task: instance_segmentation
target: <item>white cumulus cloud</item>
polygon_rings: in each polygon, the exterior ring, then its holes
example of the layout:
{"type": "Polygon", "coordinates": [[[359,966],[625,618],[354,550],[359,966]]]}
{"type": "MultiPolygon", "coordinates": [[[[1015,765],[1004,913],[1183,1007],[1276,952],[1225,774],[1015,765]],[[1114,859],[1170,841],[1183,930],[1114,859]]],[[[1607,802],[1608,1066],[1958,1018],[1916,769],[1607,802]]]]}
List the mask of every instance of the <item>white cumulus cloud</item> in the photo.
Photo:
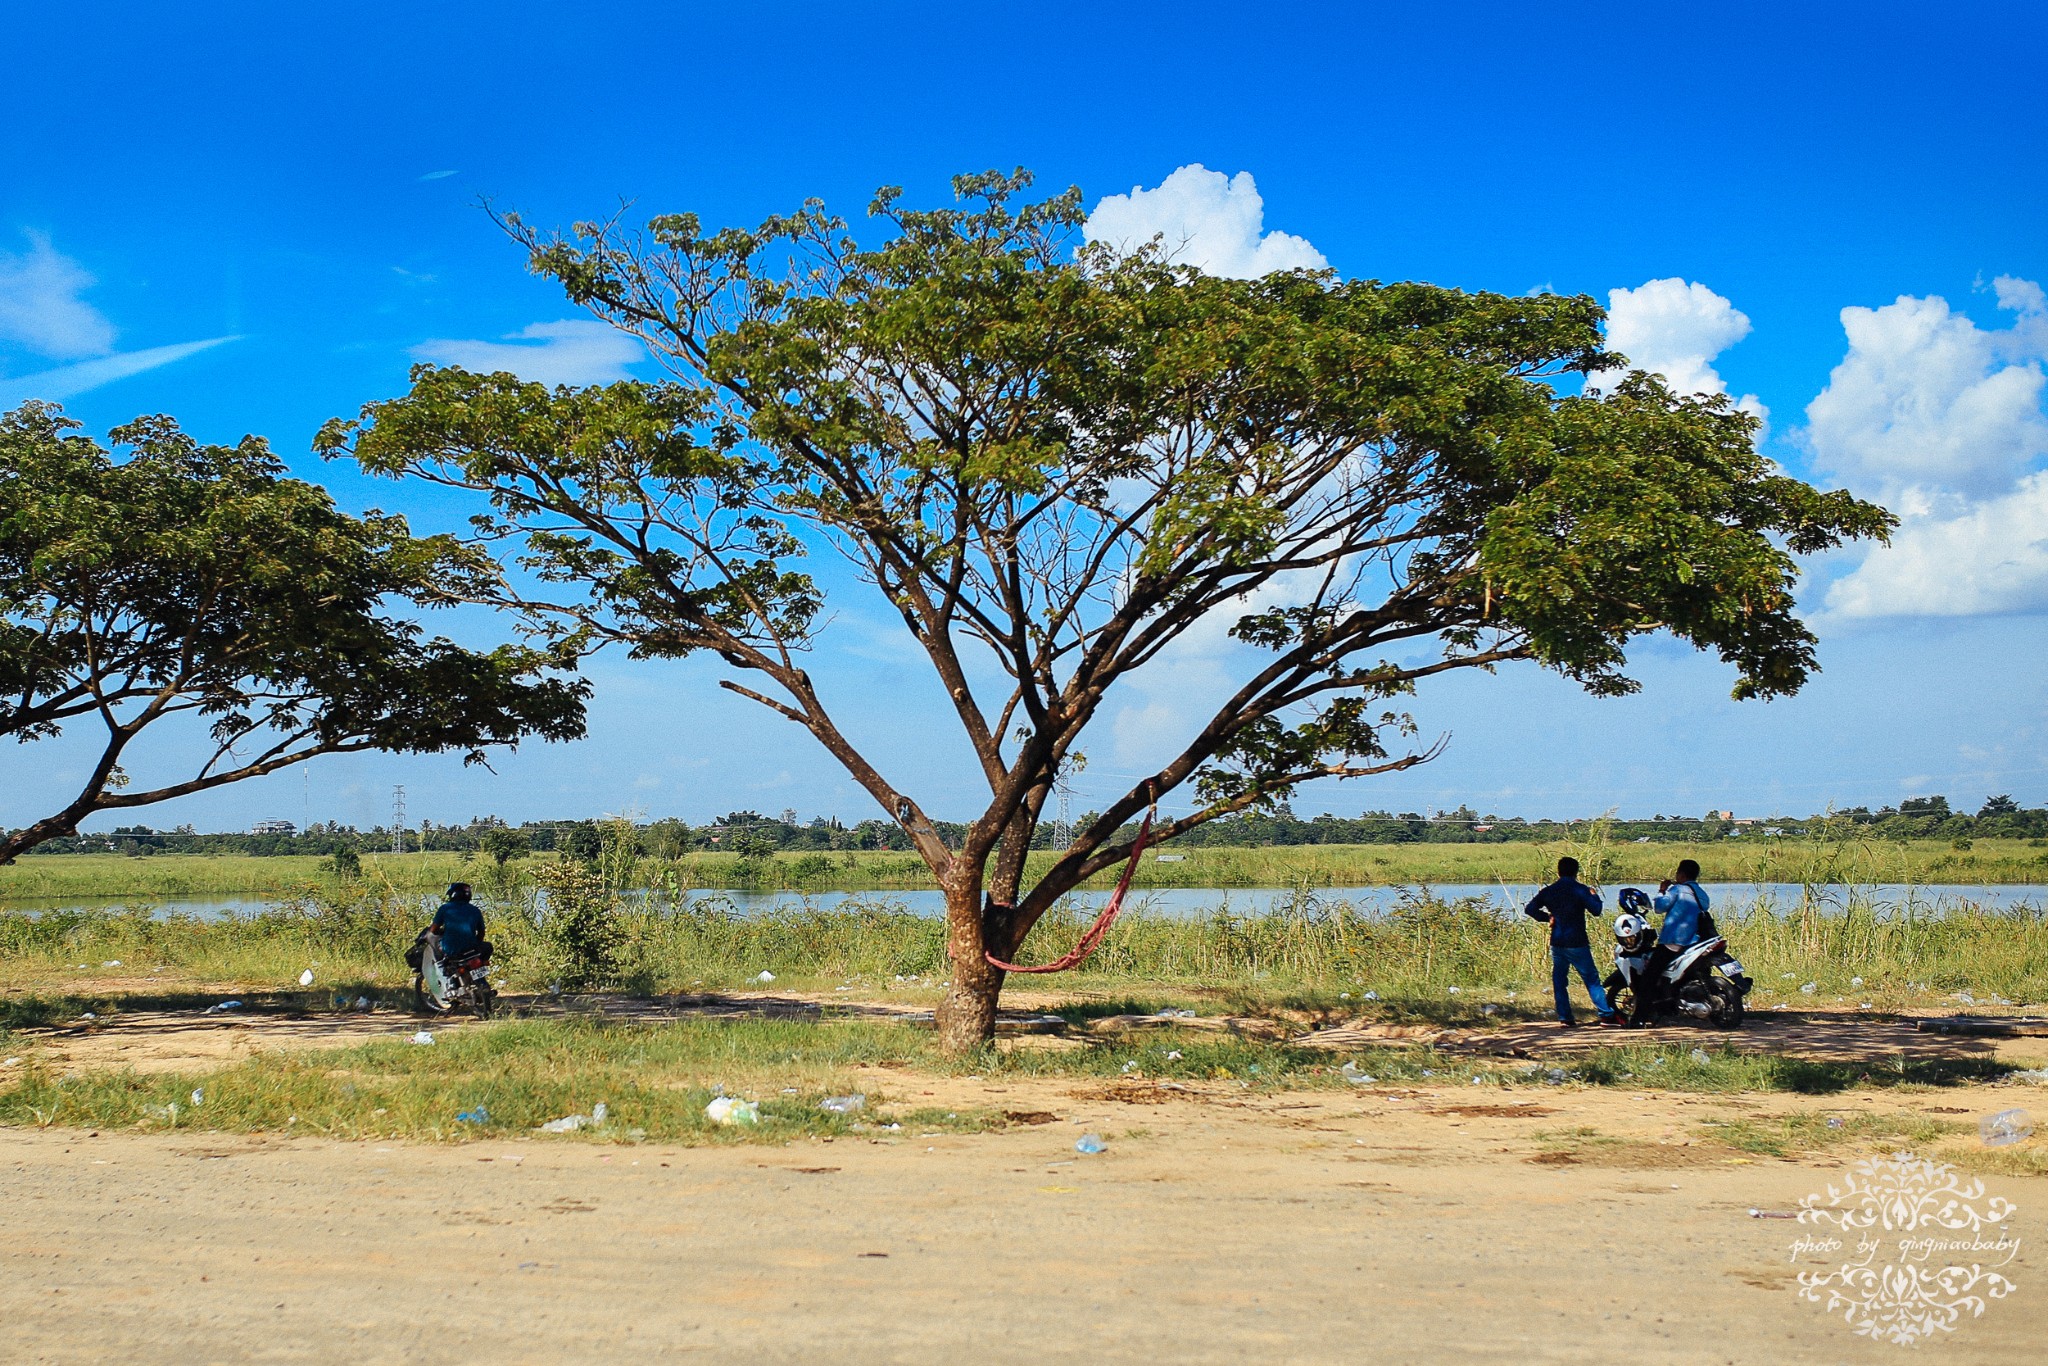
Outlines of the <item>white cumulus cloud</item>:
{"type": "Polygon", "coordinates": [[[1830,586],[1825,605],[1841,616],[1967,615],[2048,610],[2048,474],[2037,467],[2048,454],[2048,416],[2042,405],[2048,386],[2048,299],[2036,282],[2002,276],[1993,286],[1999,306],[2017,315],[2006,329],[1983,329],[1938,297],[1904,297],[1880,308],[1850,307],[1841,312],[1849,350],[1809,409],[1804,440],[1819,467],[1883,502],[1902,518],[1891,545],[1870,551],[1854,571],[1830,586]]]}
{"type": "Polygon", "coordinates": [[[95,307],[78,296],[95,283],[94,277],[75,261],[54,250],[46,236],[29,231],[29,251],[18,255],[0,252],[0,342],[11,342],[50,359],[68,360],[105,354],[112,349],[116,333],[113,324],[95,307]]]}
{"type": "Polygon", "coordinates": [[[619,382],[631,377],[626,367],[646,357],[640,342],[601,321],[575,319],[530,325],[500,341],[433,339],[411,349],[415,359],[481,373],[508,372],[530,382],[552,385],[586,385],[619,382]]]}
{"type": "Polygon", "coordinates": [[[1217,276],[1249,279],[1284,270],[1327,268],[1327,259],[1303,238],[1280,231],[1264,232],[1264,205],[1250,172],[1241,172],[1233,177],[1192,164],[1175,169],[1156,189],[1133,188],[1128,195],[1108,195],[1099,202],[1082,228],[1087,241],[1104,243],[1121,252],[1134,251],[1158,236],[1167,258],[1217,276]]]}
{"type": "MultiPolygon", "coordinates": [[[[1727,385],[1712,363],[1719,354],[1749,335],[1752,321],[1728,300],[1703,284],[1672,277],[1652,280],[1636,288],[1617,288],[1609,292],[1607,346],[1626,356],[1633,368],[1657,374],[1676,392],[1702,396],[1727,394],[1727,385]]],[[[1766,421],[1769,411],[1755,395],[1742,395],[1736,407],[1766,421]]],[[[1588,385],[1599,389],[1620,380],[1626,371],[1605,371],[1590,375],[1588,385]]]]}

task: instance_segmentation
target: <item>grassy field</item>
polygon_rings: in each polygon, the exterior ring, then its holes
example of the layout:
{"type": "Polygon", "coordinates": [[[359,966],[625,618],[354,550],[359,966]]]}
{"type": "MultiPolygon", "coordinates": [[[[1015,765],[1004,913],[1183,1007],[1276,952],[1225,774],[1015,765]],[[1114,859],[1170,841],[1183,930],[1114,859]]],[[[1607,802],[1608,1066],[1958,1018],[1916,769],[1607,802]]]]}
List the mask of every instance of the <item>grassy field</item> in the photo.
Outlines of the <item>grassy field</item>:
{"type": "MultiPolygon", "coordinates": [[[[298,1054],[263,1054],[224,1069],[194,1074],[55,1074],[34,1064],[0,1083],[0,1125],[297,1133],[347,1138],[469,1139],[528,1133],[549,1120],[606,1105],[606,1118],[578,1135],[603,1141],[776,1142],[901,1126],[911,1134],[984,1130],[1013,1122],[1001,1112],[921,1107],[868,1069],[963,1075],[994,1082],[1027,1077],[1224,1082],[1255,1090],[1349,1089],[1353,1084],[1327,1052],[1186,1032],[1063,1050],[1002,1044],[965,1059],[941,1056],[931,1031],[900,1024],[852,1021],[686,1020],[655,1026],[534,1018],[465,1029],[428,1048],[392,1041],[298,1054]],[[761,1110],[759,1127],[716,1126],[703,1112],[719,1093],[755,1100],[761,1110]],[[860,1094],[864,1104],[850,1115],[824,1111],[821,1099],[860,1094]]],[[[1619,1086],[1709,1095],[1772,1092],[1829,1095],[1860,1089],[1939,1086],[1996,1080],[2015,1068],[1989,1060],[1936,1060],[1883,1065],[1824,1062],[1675,1046],[1621,1046],[1594,1050],[1559,1065],[1442,1055],[1426,1048],[1368,1048],[1348,1057],[1377,1084],[1492,1087],[1619,1086]]],[[[1832,1130],[1818,1117],[1751,1123],[1717,1137],[1741,1151],[1776,1153],[1895,1134],[1832,1130]]]]}
{"type": "MultiPolygon", "coordinates": [[[[1561,853],[1579,857],[1593,880],[1606,883],[1655,881],[1685,856],[1698,859],[1709,882],[1774,882],[1840,885],[1954,883],[2048,884],[2048,849],[2022,840],[1984,840],[1963,851],[1932,840],[1905,843],[1740,839],[1699,846],[1618,844],[1592,838],[1575,843],[1310,846],[1168,850],[1170,861],[1147,856],[1133,882],[1141,888],[1274,887],[1326,888],[1547,881],[1561,853]]],[[[0,902],[73,898],[85,901],[291,896],[333,883],[318,857],[162,854],[141,858],[107,854],[28,856],[0,870],[0,902]]],[[[816,891],[920,890],[935,886],[921,861],[909,853],[784,854],[746,863],[727,855],[700,852],[672,862],[636,861],[624,869],[631,884],[679,890],[748,886],[816,891]]],[[[447,853],[362,855],[364,883],[405,892],[429,892],[457,879],[485,884],[497,875],[492,865],[447,853]]],[[[507,866],[511,880],[524,881],[535,859],[507,866]]],[[[1049,864],[1050,855],[1034,855],[1035,869],[1049,864]]]]}
{"type": "MultiPolygon", "coordinates": [[[[1456,1019],[1488,1010],[1539,1015],[1547,1011],[1549,964],[1541,928],[1485,902],[1409,897],[1387,913],[1370,913],[1335,891],[1303,891],[1270,913],[1172,918],[1133,912],[1120,920],[1101,951],[1055,985],[1088,994],[1161,993],[1195,1005],[1297,1003],[1322,1009],[1373,1000],[1375,1010],[1456,1019]]],[[[786,987],[871,989],[916,998],[935,994],[947,970],[940,924],[877,896],[827,909],[801,906],[767,915],[741,915],[721,897],[587,899],[582,922],[548,911],[528,887],[483,900],[500,968],[513,988],[540,990],[559,983],[655,993],[744,987],[765,970],[786,987]]],[[[397,989],[409,979],[399,955],[430,911],[433,897],[357,886],[349,891],[312,894],[231,921],[152,917],[145,909],[0,916],[0,988],[33,991],[85,989],[101,978],[284,988],[308,966],[346,995],[397,989]]],[[[1888,914],[1851,895],[1844,903],[1717,905],[1722,927],[1758,984],[1751,1005],[1923,1006],[1965,993],[1984,1004],[2048,1002],[2048,910],[1957,907],[1929,919],[1888,914]]],[[[1078,911],[1048,916],[1025,946],[1025,961],[1049,960],[1074,943],[1085,923],[1078,911]]]]}

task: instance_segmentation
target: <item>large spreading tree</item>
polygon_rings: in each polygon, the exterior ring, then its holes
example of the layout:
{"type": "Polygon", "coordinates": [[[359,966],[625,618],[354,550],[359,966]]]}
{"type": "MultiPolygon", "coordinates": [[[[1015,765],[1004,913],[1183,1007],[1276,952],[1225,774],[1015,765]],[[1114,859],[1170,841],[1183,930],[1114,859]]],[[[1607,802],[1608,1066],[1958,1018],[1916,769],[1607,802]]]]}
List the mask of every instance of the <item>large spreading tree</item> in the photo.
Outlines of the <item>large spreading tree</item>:
{"type": "MultiPolygon", "coordinates": [[[[480,652],[434,637],[397,611],[473,599],[495,576],[490,558],[447,537],[414,538],[396,516],[350,517],[316,485],[284,477],[283,466],[257,437],[229,446],[201,445],[165,417],[143,418],[110,434],[129,454],[119,461],[51,405],[32,403],[0,417],[0,738],[32,743],[79,727],[96,727],[102,738],[82,777],[59,792],[48,815],[17,831],[0,830],[0,862],[76,829],[92,813],[140,807],[259,776],[323,755],[375,749],[402,752],[458,750],[479,761],[486,747],[581,736],[586,683],[556,673],[571,658],[519,643],[480,652]],[[126,767],[143,732],[183,717],[202,722],[205,753],[175,782],[137,786],[126,767]]],[[[6,767],[16,794],[52,785],[32,753],[6,767]]]]}
{"type": "Polygon", "coordinates": [[[1888,530],[1882,509],[1781,475],[1753,449],[1754,422],[1722,401],[1678,395],[1640,373],[1602,393],[1582,392],[1577,377],[1625,364],[1602,347],[1600,308],[1588,297],[1512,297],[1292,272],[1249,281],[1214,278],[1146,251],[1076,250],[1079,192],[1030,200],[1024,175],[960,179],[957,207],[912,212],[886,191],[872,205],[880,240],[863,245],[817,204],[754,229],[705,232],[691,214],[653,218],[642,231],[590,223],[561,238],[501,220],[572,300],[644,341],[669,377],[575,390],[422,366],[409,394],[330,425],[320,443],[373,469],[485,494],[480,536],[516,541],[525,570],[498,593],[581,649],[611,640],[647,658],[708,654],[727,687],[807,729],[906,831],[946,892],[951,983],[938,1017],[948,1047],[972,1048],[991,1035],[1003,969],[1058,897],[1131,854],[1130,823],[1154,801],[1191,785],[1194,810],[1161,823],[1157,838],[1284,796],[1305,780],[1378,774],[1423,761],[1396,701],[1433,675],[1533,660],[1604,696],[1632,691],[1623,653],[1632,636],[1666,630],[1727,660],[1740,698],[1792,693],[1815,666],[1814,639],[1794,614],[1795,556],[1888,530]],[[941,841],[906,775],[855,746],[834,716],[897,703],[872,696],[827,699],[803,664],[821,620],[821,589],[797,565],[818,552],[839,554],[900,614],[976,755],[989,800],[954,848],[941,841]],[[1227,697],[1186,715],[1182,740],[1029,880],[1025,856],[1062,767],[1135,671],[1170,666],[1177,641],[1222,613],[1245,661],[1227,697]]]}

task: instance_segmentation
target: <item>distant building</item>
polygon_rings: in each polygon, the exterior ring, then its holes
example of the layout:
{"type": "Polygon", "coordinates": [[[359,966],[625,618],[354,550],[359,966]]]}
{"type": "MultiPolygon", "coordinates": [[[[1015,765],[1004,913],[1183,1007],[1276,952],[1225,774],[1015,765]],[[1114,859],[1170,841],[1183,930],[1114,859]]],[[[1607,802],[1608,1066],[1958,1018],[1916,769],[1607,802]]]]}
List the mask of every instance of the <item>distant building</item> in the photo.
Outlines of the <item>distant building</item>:
{"type": "Polygon", "coordinates": [[[252,827],[252,833],[258,835],[271,835],[294,836],[297,832],[297,828],[293,822],[287,820],[268,819],[256,821],[252,827]]]}

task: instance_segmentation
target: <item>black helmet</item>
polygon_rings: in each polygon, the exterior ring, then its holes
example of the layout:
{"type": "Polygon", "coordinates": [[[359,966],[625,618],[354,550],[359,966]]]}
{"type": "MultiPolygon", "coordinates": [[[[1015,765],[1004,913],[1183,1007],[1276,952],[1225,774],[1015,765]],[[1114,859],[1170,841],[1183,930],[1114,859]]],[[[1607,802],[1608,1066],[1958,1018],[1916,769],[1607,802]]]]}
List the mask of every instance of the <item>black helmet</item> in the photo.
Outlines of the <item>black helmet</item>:
{"type": "Polygon", "coordinates": [[[1652,910],[1653,904],[1649,896],[1638,888],[1624,887],[1619,893],[1618,899],[1621,910],[1647,916],[1652,910]]]}
{"type": "Polygon", "coordinates": [[[472,890],[471,885],[463,882],[456,882],[447,887],[446,898],[452,901],[466,901],[472,898],[472,890]]]}

